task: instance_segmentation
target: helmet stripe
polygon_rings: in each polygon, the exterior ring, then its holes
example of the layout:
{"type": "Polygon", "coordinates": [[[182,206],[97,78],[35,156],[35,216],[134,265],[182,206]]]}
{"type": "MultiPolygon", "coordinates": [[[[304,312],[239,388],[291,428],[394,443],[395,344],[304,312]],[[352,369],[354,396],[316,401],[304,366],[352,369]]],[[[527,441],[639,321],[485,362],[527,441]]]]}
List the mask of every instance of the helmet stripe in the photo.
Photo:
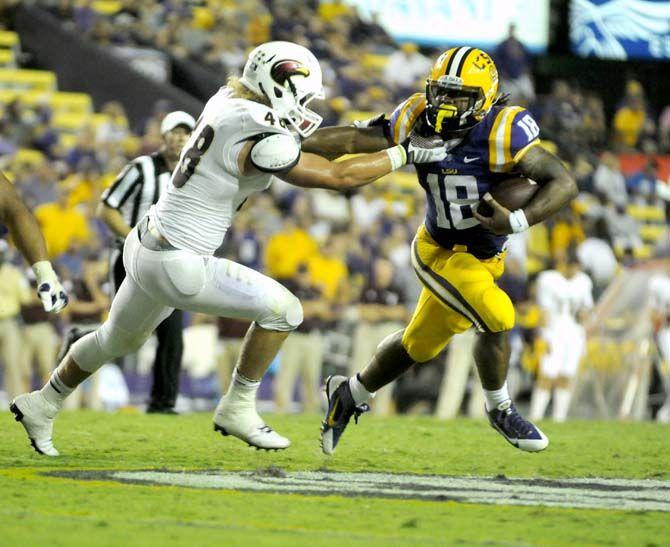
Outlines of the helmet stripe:
{"type": "Polygon", "coordinates": [[[460,47],[451,58],[447,67],[446,73],[451,76],[458,76],[462,68],[463,63],[465,58],[469,52],[474,49],[470,47],[460,47]]]}
{"type": "Polygon", "coordinates": [[[466,61],[471,52],[473,52],[475,48],[469,48],[464,54],[461,59],[457,68],[456,73],[457,76],[461,77],[462,72],[466,61]]]}

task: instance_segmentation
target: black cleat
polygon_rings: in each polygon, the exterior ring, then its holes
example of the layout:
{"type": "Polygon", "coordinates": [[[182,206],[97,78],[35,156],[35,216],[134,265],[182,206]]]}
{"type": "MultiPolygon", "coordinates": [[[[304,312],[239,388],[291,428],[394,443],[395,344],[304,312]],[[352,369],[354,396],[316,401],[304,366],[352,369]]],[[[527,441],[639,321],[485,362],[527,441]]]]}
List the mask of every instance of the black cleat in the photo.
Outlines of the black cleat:
{"type": "Polygon", "coordinates": [[[348,378],[343,376],[331,376],[326,379],[325,388],[328,401],[328,409],[321,428],[321,446],[324,453],[330,455],[333,453],[352,416],[354,417],[357,424],[360,415],[370,409],[366,403],[356,406],[349,385],[348,378]]]}
{"type": "Polygon", "coordinates": [[[518,411],[512,402],[509,400],[502,403],[496,408],[487,412],[490,424],[495,429],[511,444],[517,448],[529,452],[538,452],[544,450],[549,443],[548,439],[540,429],[532,423],[525,419],[518,411]]]}

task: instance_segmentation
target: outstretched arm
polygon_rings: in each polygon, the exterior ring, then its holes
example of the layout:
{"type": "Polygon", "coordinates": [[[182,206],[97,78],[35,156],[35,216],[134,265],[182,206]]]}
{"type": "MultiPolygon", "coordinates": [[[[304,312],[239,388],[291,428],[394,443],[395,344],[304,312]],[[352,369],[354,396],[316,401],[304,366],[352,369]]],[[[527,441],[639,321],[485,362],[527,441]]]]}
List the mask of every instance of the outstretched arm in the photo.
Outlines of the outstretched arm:
{"type": "Polygon", "coordinates": [[[13,186],[1,172],[0,175],[0,221],[6,225],[17,247],[26,260],[31,264],[37,280],[38,292],[46,311],[59,312],[67,303],[67,297],[47,257],[46,245],[38,223],[33,215],[28,209],[13,186]]]}
{"type": "Polygon", "coordinates": [[[321,128],[302,142],[302,151],[316,154],[332,160],[345,154],[368,153],[380,151],[396,144],[387,136],[382,124],[384,117],[371,120],[367,122],[362,122],[363,126],[342,126],[321,128]]]}
{"type": "Polygon", "coordinates": [[[309,188],[321,188],[335,190],[346,190],[365,185],[409,163],[427,163],[441,161],[446,155],[444,144],[439,138],[431,142],[423,141],[420,146],[416,145],[409,139],[401,145],[396,145],[374,153],[362,155],[339,162],[334,162],[317,155],[309,153],[302,153],[295,142],[285,136],[274,135],[256,141],[252,140],[245,144],[238,156],[238,166],[241,173],[250,174],[256,169],[270,172],[294,185],[309,188]],[[273,169],[274,165],[288,165],[284,168],[273,169]],[[295,150],[289,150],[295,145],[295,150]]]}
{"type": "Polygon", "coordinates": [[[36,219],[26,206],[14,187],[4,175],[0,172],[0,219],[8,228],[17,247],[21,253],[30,264],[47,260],[47,252],[45,242],[36,219]]]}
{"type": "Polygon", "coordinates": [[[485,200],[494,210],[493,216],[485,217],[475,211],[475,217],[485,226],[497,234],[509,234],[516,231],[522,231],[530,226],[541,222],[561,209],[577,196],[578,190],[575,180],[566,169],[559,158],[540,146],[532,146],[520,160],[517,166],[522,175],[535,181],[540,187],[529,203],[521,210],[512,212],[502,206],[489,195],[485,196],[485,200]]]}

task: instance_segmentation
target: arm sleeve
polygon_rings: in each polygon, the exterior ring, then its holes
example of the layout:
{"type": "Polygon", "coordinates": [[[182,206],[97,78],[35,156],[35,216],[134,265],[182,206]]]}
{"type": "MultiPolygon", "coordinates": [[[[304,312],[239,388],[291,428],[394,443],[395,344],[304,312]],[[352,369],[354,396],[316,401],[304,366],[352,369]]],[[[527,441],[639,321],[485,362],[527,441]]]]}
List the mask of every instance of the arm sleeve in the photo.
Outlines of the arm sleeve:
{"type": "Polygon", "coordinates": [[[398,105],[391,115],[389,121],[390,136],[395,143],[400,143],[408,137],[414,125],[426,108],[426,101],[424,93],[416,93],[398,105]]]}
{"type": "Polygon", "coordinates": [[[139,165],[133,162],[127,165],[116,178],[111,186],[103,192],[101,199],[104,204],[114,209],[120,209],[129,197],[141,182],[142,173],[139,165]]]}
{"type": "Polygon", "coordinates": [[[540,144],[539,135],[540,129],[533,117],[526,109],[519,107],[504,107],[497,114],[492,126],[489,136],[489,152],[490,170],[494,172],[512,172],[515,166],[529,149],[540,144]]]}

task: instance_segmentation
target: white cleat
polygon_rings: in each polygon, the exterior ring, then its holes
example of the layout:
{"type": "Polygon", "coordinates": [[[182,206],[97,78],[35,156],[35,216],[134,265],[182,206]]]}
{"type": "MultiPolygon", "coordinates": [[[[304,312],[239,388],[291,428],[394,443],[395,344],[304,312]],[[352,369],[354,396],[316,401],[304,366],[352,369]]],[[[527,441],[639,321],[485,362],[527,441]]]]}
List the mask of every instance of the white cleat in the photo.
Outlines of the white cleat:
{"type": "Polygon", "coordinates": [[[277,450],[289,448],[291,441],[280,435],[267,425],[257,413],[253,405],[227,405],[223,399],[217,407],[214,416],[214,430],[225,436],[231,435],[240,439],[249,445],[258,449],[271,450],[277,450]]]}
{"type": "Polygon", "coordinates": [[[54,457],[60,455],[55,447],[52,440],[53,426],[53,421],[58,411],[58,408],[46,401],[39,391],[35,391],[30,393],[20,395],[15,398],[10,405],[10,410],[15,416],[15,420],[21,423],[27,433],[33,447],[38,453],[45,455],[54,457]]]}

